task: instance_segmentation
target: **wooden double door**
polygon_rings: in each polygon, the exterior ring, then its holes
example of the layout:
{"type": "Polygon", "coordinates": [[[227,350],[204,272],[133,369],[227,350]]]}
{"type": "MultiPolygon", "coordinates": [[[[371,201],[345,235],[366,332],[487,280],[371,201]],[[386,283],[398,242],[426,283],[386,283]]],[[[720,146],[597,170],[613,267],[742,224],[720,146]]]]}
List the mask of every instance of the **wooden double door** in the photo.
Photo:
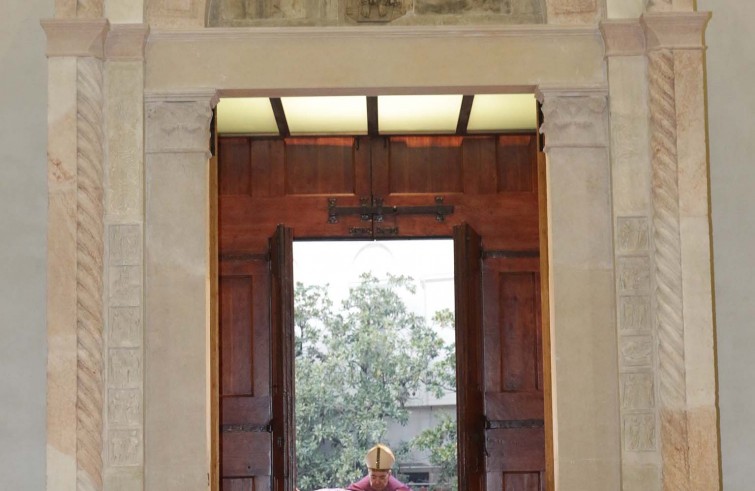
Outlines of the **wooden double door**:
{"type": "Polygon", "coordinates": [[[218,144],[219,330],[219,472],[222,491],[294,491],[295,475],[292,242],[297,239],[381,239],[453,237],[455,247],[458,455],[459,489],[467,491],[525,491],[545,489],[544,390],[541,319],[537,145],[535,133],[476,136],[419,136],[282,138],[220,137],[218,144]]]}

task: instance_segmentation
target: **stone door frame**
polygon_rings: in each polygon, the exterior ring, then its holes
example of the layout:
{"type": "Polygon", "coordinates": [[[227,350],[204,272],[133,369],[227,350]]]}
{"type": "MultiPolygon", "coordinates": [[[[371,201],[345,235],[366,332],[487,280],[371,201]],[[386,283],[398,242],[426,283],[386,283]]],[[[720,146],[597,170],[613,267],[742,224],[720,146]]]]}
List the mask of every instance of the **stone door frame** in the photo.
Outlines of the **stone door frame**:
{"type": "Polygon", "coordinates": [[[196,489],[207,485],[211,451],[211,351],[209,331],[213,315],[209,132],[211,110],[220,95],[349,94],[534,91],[543,104],[547,159],[550,338],[554,486],[558,489],[694,489],[719,489],[705,137],[702,37],[707,14],[666,12],[628,21],[606,21],[596,28],[544,26],[481,28],[311,29],[148,31],[145,25],[110,25],[105,21],[45,21],[50,71],[49,150],[50,201],[48,271],[48,489],[196,489]]]}

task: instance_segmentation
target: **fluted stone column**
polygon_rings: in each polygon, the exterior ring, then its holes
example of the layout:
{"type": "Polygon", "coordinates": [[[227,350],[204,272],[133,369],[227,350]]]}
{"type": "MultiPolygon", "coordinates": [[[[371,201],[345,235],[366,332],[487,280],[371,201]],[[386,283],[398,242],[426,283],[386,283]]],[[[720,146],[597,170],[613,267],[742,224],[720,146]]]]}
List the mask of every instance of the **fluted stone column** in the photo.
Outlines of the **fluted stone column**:
{"type": "Polygon", "coordinates": [[[59,19],[42,21],[48,40],[48,170],[49,202],[48,235],[48,397],[47,401],[48,443],[47,487],[52,490],[103,490],[104,310],[103,298],[104,268],[104,96],[103,74],[104,40],[109,27],[106,20],[59,19]]]}
{"type": "Polygon", "coordinates": [[[200,92],[145,95],[146,123],[146,229],[145,273],[146,301],[145,319],[146,363],[149,373],[145,385],[145,398],[148,402],[145,417],[145,488],[150,490],[173,491],[204,489],[208,486],[209,461],[208,420],[209,411],[208,336],[210,297],[210,167],[208,163],[212,108],[216,101],[214,92],[200,92]]]}
{"type": "Polygon", "coordinates": [[[622,454],[622,491],[661,491],[661,465],[657,395],[658,382],[657,365],[657,333],[653,324],[652,225],[651,178],[647,68],[644,33],[638,19],[601,22],[608,65],[612,183],[616,302],[622,454]]]}
{"type": "Polygon", "coordinates": [[[653,234],[656,314],[655,321],[658,343],[658,382],[663,490],[703,490],[720,489],[719,475],[713,318],[705,107],[703,34],[710,13],[644,13],[641,21],[645,34],[648,64],[652,169],[653,234]]]}
{"type": "Polygon", "coordinates": [[[553,435],[556,489],[593,491],[620,490],[620,452],[615,315],[611,213],[611,196],[607,122],[607,91],[598,89],[574,90],[551,90],[540,87],[538,97],[543,104],[548,197],[551,356],[553,408],[553,435]]]}

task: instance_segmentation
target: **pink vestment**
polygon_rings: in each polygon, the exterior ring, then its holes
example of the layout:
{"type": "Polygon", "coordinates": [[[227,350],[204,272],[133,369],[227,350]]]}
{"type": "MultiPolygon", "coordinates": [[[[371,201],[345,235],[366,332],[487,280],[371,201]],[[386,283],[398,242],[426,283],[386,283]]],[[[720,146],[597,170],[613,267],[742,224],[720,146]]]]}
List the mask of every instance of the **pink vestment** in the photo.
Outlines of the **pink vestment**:
{"type": "MultiPolygon", "coordinates": [[[[358,481],[348,486],[346,489],[350,491],[374,491],[369,482],[369,476],[365,476],[365,477],[358,481]]],[[[411,489],[407,486],[392,476],[390,476],[385,491],[411,491],[411,489]]]]}

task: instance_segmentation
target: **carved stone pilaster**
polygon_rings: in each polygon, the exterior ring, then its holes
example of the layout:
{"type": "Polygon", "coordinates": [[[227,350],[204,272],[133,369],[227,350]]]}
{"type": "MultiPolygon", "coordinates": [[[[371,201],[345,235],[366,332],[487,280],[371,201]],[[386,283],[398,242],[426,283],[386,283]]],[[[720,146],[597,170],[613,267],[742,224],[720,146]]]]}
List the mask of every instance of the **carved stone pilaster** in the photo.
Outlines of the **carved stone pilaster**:
{"type": "MultiPolygon", "coordinates": [[[[716,407],[690,403],[690,382],[687,378],[687,347],[712,346],[712,326],[691,328],[696,320],[685,317],[685,305],[692,301],[689,291],[710,289],[710,278],[684,286],[693,275],[685,274],[683,251],[686,244],[709,240],[708,236],[693,235],[684,231],[683,221],[703,219],[707,224],[707,198],[689,187],[689,174],[705,175],[705,151],[689,150],[683,142],[704,141],[704,110],[690,112],[689,105],[702,103],[703,57],[687,53],[703,50],[702,34],[710,14],[668,12],[644,15],[641,20],[646,38],[648,65],[652,191],[654,264],[656,317],[655,321],[658,349],[657,374],[663,485],[664,490],[683,490],[696,488],[713,489],[717,480],[717,465],[702,466],[692,458],[708,463],[716,461],[715,448],[696,448],[695,435],[715,433],[716,429],[713,423],[693,423],[692,416],[699,413],[714,414],[716,407]]],[[[713,394],[715,389],[711,373],[711,384],[696,392],[713,394]]],[[[695,181],[695,190],[702,184],[695,181]]]]}
{"type": "Polygon", "coordinates": [[[149,93],[145,96],[145,285],[144,364],[149,367],[150,376],[146,378],[144,395],[151,409],[145,415],[145,488],[165,490],[199,489],[207,486],[207,473],[211,465],[207,459],[208,438],[207,362],[206,334],[207,330],[210,266],[210,197],[211,189],[209,157],[212,108],[217,99],[214,91],[198,90],[171,94],[149,93]],[[182,397],[178,400],[165,390],[165,386],[182,388],[182,397]],[[179,446],[183,451],[177,454],[170,446],[179,446]],[[175,360],[180,360],[181,370],[175,370],[175,360]]]}
{"type": "MultiPolygon", "coordinates": [[[[550,288],[552,373],[557,374],[569,373],[569,377],[553,377],[553,394],[579,394],[579,404],[561,400],[555,412],[552,431],[555,449],[568,444],[580,458],[559,461],[554,489],[582,489],[587,482],[601,482],[595,489],[621,489],[621,468],[617,453],[621,443],[619,437],[619,400],[614,306],[615,302],[610,198],[611,188],[607,125],[608,119],[607,92],[604,88],[560,89],[540,87],[536,94],[542,104],[543,118],[541,129],[544,136],[548,190],[549,277],[550,288]],[[587,430],[591,437],[586,440],[582,419],[587,407],[591,408],[587,419],[601,422],[587,430]],[[589,366],[579,359],[590,358],[589,366]],[[568,355],[577,350],[581,356],[568,355]]],[[[646,288],[647,275],[639,274],[642,264],[629,262],[625,277],[627,288],[632,290],[646,288]]],[[[634,345],[623,354],[629,363],[644,363],[647,357],[646,339],[637,335],[634,345]]],[[[635,432],[637,445],[646,445],[648,438],[639,419],[635,432]]],[[[644,381],[627,379],[627,391],[637,393],[644,391],[644,381]]]]}
{"type": "Polygon", "coordinates": [[[659,372],[661,415],[661,427],[664,462],[664,481],[678,483],[680,489],[689,489],[689,472],[688,439],[685,409],[686,405],[686,395],[681,255],[677,154],[676,121],[673,54],[670,49],[655,50],[649,54],[650,104],[651,123],[653,219],[654,228],[657,323],[659,350],[659,372]]]}
{"type": "MultiPolygon", "coordinates": [[[[52,372],[48,372],[48,384],[56,384],[56,389],[75,392],[75,407],[68,406],[56,398],[48,400],[48,414],[75,421],[75,453],[67,456],[75,462],[75,487],[79,490],[103,490],[103,467],[104,327],[103,285],[104,281],[104,104],[103,65],[104,41],[108,28],[107,20],[80,20],[46,20],[41,23],[48,36],[48,58],[66,58],[62,63],[52,60],[56,79],[75,80],[75,89],[65,93],[66,100],[56,100],[55,104],[69,108],[71,121],[75,120],[75,130],[54,125],[54,114],[50,113],[50,138],[57,149],[75,149],[75,165],[53,159],[50,170],[53,183],[59,170],[69,167],[75,168],[74,176],[69,176],[75,191],[75,207],[70,219],[75,225],[75,235],[65,238],[71,242],[60,246],[75,250],[75,266],[71,268],[55,255],[48,256],[49,269],[56,271],[58,280],[72,281],[75,285],[75,297],[70,297],[75,306],[56,306],[63,311],[72,308],[75,312],[75,325],[55,325],[57,312],[48,312],[48,326],[55,326],[56,331],[75,338],[75,354],[61,350],[55,345],[50,347],[49,358],[59,363],[75,356],[75,383],[61,387],[52,372]]],[[[48,482],[70,486],[73,476],[60,467],[51,464],[48,468],[48,482]]],[[[69,214],[64,201],[51,199],[50,212],[53,217],[69,214]]],[[[66,295],[56,290],[65,288],[65,283],[57,283],[49,285],[49,295],[55,297],[66,295]]],[[[51,231],[61,225],[50,223],[51,231]]],[[[51,78],[50,85],[54,86],[59,82],[51,78]]]]}

